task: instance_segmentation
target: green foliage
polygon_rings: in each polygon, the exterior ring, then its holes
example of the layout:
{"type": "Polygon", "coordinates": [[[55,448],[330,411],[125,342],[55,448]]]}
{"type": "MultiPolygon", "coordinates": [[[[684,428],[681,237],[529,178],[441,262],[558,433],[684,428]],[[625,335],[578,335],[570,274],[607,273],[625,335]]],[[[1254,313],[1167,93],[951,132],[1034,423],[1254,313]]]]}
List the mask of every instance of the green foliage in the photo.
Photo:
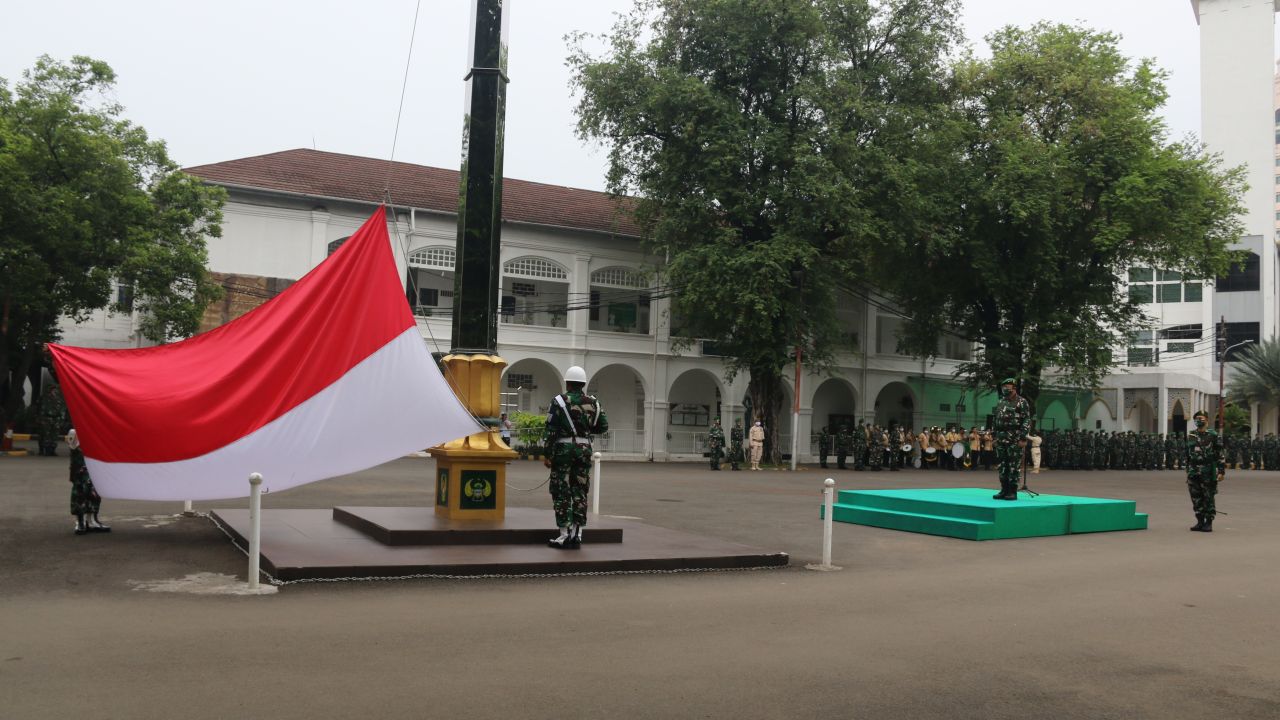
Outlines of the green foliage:
{"type": "MultiPolygon", "coordinates": [[[[151,140],[143,129],[122,118],[122,108],[111,100],[116,75],[106,63],[79,56],[64,64],[43,56],[13,89],[0,78],[0,299],[4,319],[0,326],[0,387],[7,379],[16,390],[44,343],[58,339],[58,322],[63,316],[82,321],[94,310],[140,311],[142,335],[158,342],[194,334],[205,307],[222,293],[207,277],[205,236],[219,236],[224,192],[180,173],[161,142],[151,140]],[[113,283],[132,288],[132,303],[120,303],[113,294],[113,283]]],[[[20,393],[10,392],[1,412],[13,413],[21,402],[20,393]]]]}
{"type": "Polygon", "coordinates": [[[1227,398],[1234,403],[1280,405],[1280,340],[1272,338],[1258,343],[1248,345],[1238,350],[1237,361],[1226,389],[1227,398]]]}
{"type": "Polygon", "coordinates": [[[546,416],[539,414],[516,411],[510,416],[513,424],[513,436],[518,443],[523,446],[529,446],[539,443],[543,436],[545,428],[546,416]]]}
{"type": "Polygon", "coordinates": [[[968,57],[955,66],[952,81],[955,98],[949,118],[930,134],[905,186],[930,189],[874,250],[875,265],[912,270],[887,274],[881,281],[907,309],[921,310],[909,324],[904,349],[930,356],[948,323],[981,347],[978,356],[960,370],[972,383],[989,385],[1002,376],[1021,376],[1027,396],[1036,397],[1042,375],[1052,367],[1055,381],[1085,387],[1094,386],[1113,366],[1111,348],[1148,321],[1123,292],[1126,269],[1137,264],[1179,271],[1192,278],[1212,278],[1224,273],[1233,256],[1227,247],[1241,235],[1242,170],[1225,170],[1195,142],[1170,142],[1157,111],[1166,99],[1164,75],[1147,60],[1133,62],[1119,53],[1116,36],[1071,26],[1041,24],[1028,29],[1006,28],[990,36],[991,58],[968,57]]]}
{"type": "Polygon", "coordinates": [[[1223,423],[1226,429],[1225,433],[1232,436],[1245,435],[1250,435],[1250,415],[1249,411],[1242,407],[1229,403],[1223,407],[1223,423]]]}
{"type": "Polygon", "coordinates": [[[896,185],[902,151],[929,122],[932,106],[942,101],[939,82],[947,56],[959,37],[955,0],[640,0],[605,39],[608,48],[602,58],[583,50],[584,36],[576,36],[568,62],[573,72],[581,137],[605,143],[609,154],[609,191],[638,197],[637,213],[655,254],[669,259],[663,271],[676,291],[672,309],[683,337],[711,339],[727,357],[729,375],[748,369],[753,408],[764,418],[775,458],[782,372],[799,346],[810,371],[829,368],[837,351],[852,349],[835,316],[841,284],[861,277],[867,240],[901,209],[896,185]]]}

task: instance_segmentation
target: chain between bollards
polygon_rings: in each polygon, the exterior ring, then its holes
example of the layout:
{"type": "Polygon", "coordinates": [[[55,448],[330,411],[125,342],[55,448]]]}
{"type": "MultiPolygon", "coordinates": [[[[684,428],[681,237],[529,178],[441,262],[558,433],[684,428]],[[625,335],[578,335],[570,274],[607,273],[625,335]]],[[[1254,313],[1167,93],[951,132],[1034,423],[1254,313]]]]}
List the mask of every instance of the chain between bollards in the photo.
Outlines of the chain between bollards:
{"type": "Polygon", "coordinates": [[[822,562],[818,565],[806,565],[807,570],[828,571],[838,570],[842,568],[831,565],[832,552],[834,490],[835,482],[832,478],[824,479],[823,531],[822,562]]]}

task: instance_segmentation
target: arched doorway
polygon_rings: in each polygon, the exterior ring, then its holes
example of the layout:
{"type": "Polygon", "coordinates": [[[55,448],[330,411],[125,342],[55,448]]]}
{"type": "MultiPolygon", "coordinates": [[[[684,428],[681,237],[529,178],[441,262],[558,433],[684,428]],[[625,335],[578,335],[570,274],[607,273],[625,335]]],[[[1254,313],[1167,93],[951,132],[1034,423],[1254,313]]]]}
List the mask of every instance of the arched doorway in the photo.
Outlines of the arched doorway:
{"type": "Polygon", "coordinates": [[[1088,409],[1084,418],[1082,428],[1089,430],[1112,430],[1112,418],[1109,407],[1103,399],[1095,399],[1088,409]]]}
{"type": "Polygon", "coordinates": [[[596,396],[607,414],[609,425],[609,432],[599,440],[597,449],[605,453],[643,453],[645,448],[645,390],[641,375],[628,365],[614,364],[602,368],[591,375],[588,385],[588,392],[596,396]]]}
{"type": "Polygon", "coordinates": [[[1130,415],[1130,420],[1131,426],[1134,431],[1150,433],[1156,432],[1157,426],[1157,416],[1150,403],[1145,400],[1139,399],[1136,403],[1130,415]]]}
{"type": "Polygon", "coordinates": [[[855,423],[856,402],[853,388],[847,381],[837,378],[831,378],[819,385],[815,391],[812,402],[812,428],[815,433],[819,431],[825,426],[832,433],[843,423],[847,423],[851,428],[855,423]]]}
{"type": "Polygon", "coordinates": [[[881,389],[877,396],[874,406],[875,416],[875,423],[881,427],[888,427],[898,425],[910,428],[914,426],[914,416],[916,405],[914,394],[909,386],[901,382],[891,382],[881,389]]]}
{"type": "Polygon", "coordinates": [[[718,379],[707,370],[693,369],[680,374],[671,385],[668,394],[669,404],[667,425],[668,453],[675,455],[701,455],[706,449],[706,435],[712,420],[721,416],[722,388],[718,379]]]}
{"type": "Polygon", "coordinates": [[[1060,400],[1055,399],[1044,406],[1044,410],[1039,419],[1037,426],[1043,430],[1068,430],[1072,428],[1070,414],[1065,404],[1060,400]]]}
{"type": "Polygon", "coordinates": [[[1171,414],[1170,425],[1170,433],[1177,436],[1185,436],[1187,433],[1187,418],[1181,400],[1176,400],[1173,405],[1171,414]]]}
{"type": "Polygon", "coordinates": [[[525,359],[516,362],[509,366],[504,373],[500,388],[500,395],[503,411],[508,413],[521,412],[543,414],[547,412],[551,399],[564,389],[559,371],[546,361],[535,359],[525,359]]]}

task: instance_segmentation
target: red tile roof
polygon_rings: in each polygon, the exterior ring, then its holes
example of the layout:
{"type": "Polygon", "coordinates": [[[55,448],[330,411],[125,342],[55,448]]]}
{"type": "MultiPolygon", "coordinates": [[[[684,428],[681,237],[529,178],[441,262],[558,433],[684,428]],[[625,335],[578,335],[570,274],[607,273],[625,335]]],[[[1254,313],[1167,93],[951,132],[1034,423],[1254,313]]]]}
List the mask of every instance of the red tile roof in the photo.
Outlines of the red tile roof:
{"type": "MultiPolygon", "coordinates": [[[[378,159],[305,149],[295,149],[275,153],[186,168],[185,172],[213,183],[375,203],[381,202],[388,177],[388,162],[378,159]]],[[[601,192],[509,179],[504,180],[503,217],[505,221],[558,226],[640,238],[641,233],[630,211],[632,203],[617,200],[601,192]]],[[[391,199],[395,205],[451,213],[458,211],[459,171],[395,162],[390,164],[391,199]]]]}

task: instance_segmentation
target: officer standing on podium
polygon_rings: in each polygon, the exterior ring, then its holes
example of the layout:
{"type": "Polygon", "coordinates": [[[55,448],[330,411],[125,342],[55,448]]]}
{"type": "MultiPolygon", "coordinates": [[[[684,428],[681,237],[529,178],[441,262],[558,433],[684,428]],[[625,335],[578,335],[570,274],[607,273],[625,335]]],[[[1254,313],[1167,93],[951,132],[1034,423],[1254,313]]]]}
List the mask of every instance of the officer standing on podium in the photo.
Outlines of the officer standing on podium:
{"type": "Polygon", "coordinates": [[[1018,395],[1014,378],[1007,378],[1001,382],[1000,393],[1001,398],[997,404],[994,413],[995,447],[1001,490],[993,499],[1006,500],[1016,500],[1019,476],[1031,420],[1030,406],[1026,399],[1018,395]]]}

